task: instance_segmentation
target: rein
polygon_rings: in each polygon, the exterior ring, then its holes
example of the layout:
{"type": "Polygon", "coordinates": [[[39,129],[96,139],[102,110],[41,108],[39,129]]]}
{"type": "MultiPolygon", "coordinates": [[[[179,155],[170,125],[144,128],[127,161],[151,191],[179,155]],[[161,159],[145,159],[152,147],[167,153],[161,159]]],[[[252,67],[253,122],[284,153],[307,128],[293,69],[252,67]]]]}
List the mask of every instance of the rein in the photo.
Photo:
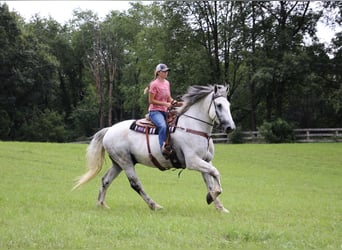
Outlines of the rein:
{"type": "Polygon", "coordinates": [[[214,124],[207,122],[195,117],[188,115],[184,114],[182,115],[193,119],[201,122],[206,124],[210,126],[214,126],[214,124]]]}

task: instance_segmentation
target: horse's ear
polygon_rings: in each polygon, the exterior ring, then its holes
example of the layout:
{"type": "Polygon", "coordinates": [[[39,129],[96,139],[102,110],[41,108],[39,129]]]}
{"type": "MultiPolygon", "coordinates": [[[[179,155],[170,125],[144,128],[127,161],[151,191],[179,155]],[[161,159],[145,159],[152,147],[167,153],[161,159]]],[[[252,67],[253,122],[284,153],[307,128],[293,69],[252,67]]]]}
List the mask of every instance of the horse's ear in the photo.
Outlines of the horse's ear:
{"type": "Polygon", "coordinates": [[[224,85],[226,89],[227,96],[229,96],[230,88],[230,84],[226,82],[225,81],[224,85]]]}
{"type": "Polygon", "coordinates": [[[218,85],[216,83],[214,86],[214,93],[216,94],[218,90],[218,85]]]}

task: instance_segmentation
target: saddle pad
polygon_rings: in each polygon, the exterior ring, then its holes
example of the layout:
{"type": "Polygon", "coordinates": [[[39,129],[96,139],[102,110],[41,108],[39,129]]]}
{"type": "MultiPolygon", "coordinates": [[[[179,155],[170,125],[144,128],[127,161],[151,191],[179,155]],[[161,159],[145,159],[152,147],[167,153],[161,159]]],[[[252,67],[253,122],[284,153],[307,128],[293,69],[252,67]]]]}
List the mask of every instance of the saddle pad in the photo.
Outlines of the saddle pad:
{"type": "MultiPolygon", "coordinates": [[[[130,128],[131,130],[142,133],[146,134],[146,129],[148,129],[148,134],[158,134],[158,129],[155,127],[149,127],[148,125],[144,126],[144,125],[137,124],[137,121],[135,121],[131,124],[130,128]]],[[[171,133],[175,132],[176,128],[177,127],[171,126],[169,126],[169,132],[171,133]]]]}

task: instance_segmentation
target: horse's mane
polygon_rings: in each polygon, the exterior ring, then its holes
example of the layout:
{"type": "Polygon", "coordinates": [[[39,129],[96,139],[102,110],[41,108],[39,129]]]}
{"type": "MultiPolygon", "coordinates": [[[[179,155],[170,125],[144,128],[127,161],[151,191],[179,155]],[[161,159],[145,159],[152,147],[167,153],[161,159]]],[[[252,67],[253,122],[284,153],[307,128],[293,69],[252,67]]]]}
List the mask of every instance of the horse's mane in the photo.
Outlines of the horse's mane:
{"type": "Polygon", "coordinates": [[[189,87],[187,93],[183,95],[182,99],[184,102],[184,104],[180,111],[181,114],[185,112],[191,106],[195,103],[209,94],[214,90],[214,86],[212,85],[202,86],[204,85],[195,85],[189,87]]]}

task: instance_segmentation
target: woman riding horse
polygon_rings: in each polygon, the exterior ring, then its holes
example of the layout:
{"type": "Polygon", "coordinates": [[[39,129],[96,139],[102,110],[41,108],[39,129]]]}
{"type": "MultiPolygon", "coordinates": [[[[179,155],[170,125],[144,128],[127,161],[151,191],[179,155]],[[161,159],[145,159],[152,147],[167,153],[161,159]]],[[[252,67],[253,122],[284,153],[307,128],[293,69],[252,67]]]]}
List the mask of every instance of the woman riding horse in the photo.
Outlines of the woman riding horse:
{"type": "MultiPolygon", "coordinates": [[[[213,166],[212,161],[214,154],[214,146],[211,136],[214,123],[219,123],[226,133],[235,128],[235,124],[230,113],[230,104],[227,98],[227,86],[215,85],[213,86],[194,86],[189,88],[188,93],[183,96],[184,104],[180,109],[177,126],[172,138],[172,144],[182,167],[192,170],[199,171],[202,175],[208,191],[206,199],[208,204],[213,202],[217,210],[224,212],[228,212],[221,203],[218,197],[222,191],[219,171],[213,166]]],[[[146,136],[143,134],[130,129],[135,120],[127,120],[118,123],[110,127],[102,129],[95,134],[87,149],[87,161],[88,171],[83,176],[79,177],[74,189],[89,181],[99,173],[103,164],[105,151],[107,151],[112,162],[112,166],[103,177],[100,191],[98,197],[98,204],[107,208],[105,201],[106,192],[111,183],[123,170],[126,175],[131,186],[142,198],[152,210],[157,210],[163,208],[157,203],[145,192],[136,172],[135,168],[136,162],[146,166],[156,167],[150,158],[146,147],[142,147],[146,142],[146,136]]],[[[173,168],[172,162],[164,158],[160,152],[159,140],[157,135],[151,135],[151,153],[156,157],[158,161],[164,169],[169,169],[173,168]]]]}
{"type": "Polygon", "coordinates": [[[171,146],[166,143],[167,136],[167,128],[168,130],[167,121],[167,111],[174,105],[180,103],[176,106],[181,106],[181,103],[177,102],[171,97],[170,84],[168,80],[166,79],[170,70],[165,64],[157,64],[155,71],[155,79],[150,83],[149,88],[149,117],[158,129],[159,133],[158,133],[160,149],[164,157],[168,159],[172,152],[171,146]]]}

